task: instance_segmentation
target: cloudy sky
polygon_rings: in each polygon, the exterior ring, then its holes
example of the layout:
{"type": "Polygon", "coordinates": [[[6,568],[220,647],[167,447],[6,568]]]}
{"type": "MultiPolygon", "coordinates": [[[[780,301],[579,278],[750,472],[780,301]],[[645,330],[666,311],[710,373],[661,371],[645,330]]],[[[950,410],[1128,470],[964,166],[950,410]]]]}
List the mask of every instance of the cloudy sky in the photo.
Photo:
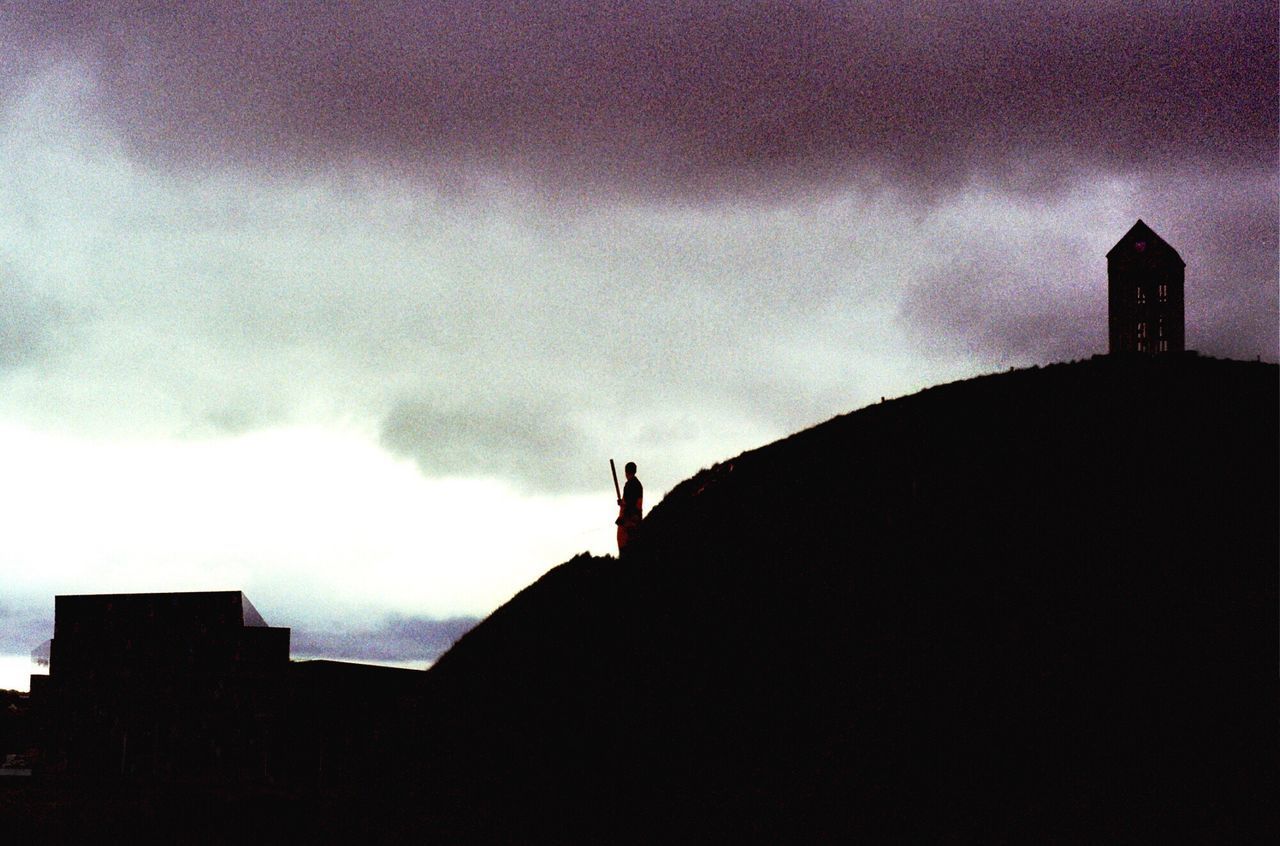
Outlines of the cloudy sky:
{"type": "Polygon", "coordinates": [[[876,400],[975,374],[1105,352],[1105,252],[1141,216],[1187,260],[1187,345],[1211,356],[1277,359],[1277,13],[1276,2],[1151,2],[600,2],[33,2],[0,4],[0,654],[23,655],[51,633],[54,594],[243,588],[270,623],[294,627],[294,653],[426,663],[471,622],[573,552],[613,550],[610,459],[638,461],[649,504],[698,468],[876,400]]]}

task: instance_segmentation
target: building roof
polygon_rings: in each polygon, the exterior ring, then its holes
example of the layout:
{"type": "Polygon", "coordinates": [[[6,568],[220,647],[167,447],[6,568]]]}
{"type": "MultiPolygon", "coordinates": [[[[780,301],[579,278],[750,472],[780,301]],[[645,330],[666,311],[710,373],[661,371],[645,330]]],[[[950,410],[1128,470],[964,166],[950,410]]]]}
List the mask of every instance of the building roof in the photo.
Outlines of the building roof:
{"type": "Polygon", "coordinates": [[[83,634],[112,631],[121,626],[132,628],[144,622],[170,627],[177,626],[187,627],[195,625],[209,629],[251,627],[267,627],[267,623],[241,591],[208,591],[203,592],[71,595],[55,596],[55,637],[70,633],[83,634]]]}
{"type": "Polygon", "coordinates": [[[1163,239],[1142,220],[1138,219],[1126,234],[1107,252],[1106,257],[1111,259],[1133,250],[1144,252],[1149,256],[1158,256],[1175,260],[1185,268],[1185,262],[1174,248],[1163,239]]]}

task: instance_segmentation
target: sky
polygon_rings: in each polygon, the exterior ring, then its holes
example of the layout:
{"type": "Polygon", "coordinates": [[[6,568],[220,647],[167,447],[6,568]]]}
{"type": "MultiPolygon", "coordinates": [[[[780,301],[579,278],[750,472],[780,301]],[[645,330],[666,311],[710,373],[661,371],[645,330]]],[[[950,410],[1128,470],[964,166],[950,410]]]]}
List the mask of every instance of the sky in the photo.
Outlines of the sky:
{"type": "Polygon", "coordinates": [[[1277,3],[1269,2],[613,2],[32,2],[0,5],[0,653],[0,687],[26,688],[26,654],[51,635],[55,594],[243,589],[270,624],[293,628],[293,656],[378,660],[424,667],[467,628],[544,572],[578,552],[613,553],[614,493],[607,460],[637,461],[649,508],[678,481],[715,462],[877,400],[980,374],[1106,352],[1105,252],[1141,217],[1187,261],[1187,346],[1209,356],[1278,358],[1277,3]]]}

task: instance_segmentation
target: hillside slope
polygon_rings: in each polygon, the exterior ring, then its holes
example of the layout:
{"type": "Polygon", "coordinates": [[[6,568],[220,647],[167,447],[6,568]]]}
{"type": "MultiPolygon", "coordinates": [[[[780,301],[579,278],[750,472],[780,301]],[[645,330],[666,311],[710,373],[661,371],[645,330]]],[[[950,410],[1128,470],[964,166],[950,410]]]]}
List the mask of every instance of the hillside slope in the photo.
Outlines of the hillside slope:
{"type": "Polygon", "coordinates": [[[1276,779],[1277,466],[1277,367],[1186,356],[1153,361],[1106,358],[973,379],[866,408],[722,463],[675,487],[653,511],[626,559],[579,557],[548,573],[462,639],[428,674],[409,803],[427,830],[451,839],[565,842],[877,842],[1247,840],[1264,831],[1276,779]]]}

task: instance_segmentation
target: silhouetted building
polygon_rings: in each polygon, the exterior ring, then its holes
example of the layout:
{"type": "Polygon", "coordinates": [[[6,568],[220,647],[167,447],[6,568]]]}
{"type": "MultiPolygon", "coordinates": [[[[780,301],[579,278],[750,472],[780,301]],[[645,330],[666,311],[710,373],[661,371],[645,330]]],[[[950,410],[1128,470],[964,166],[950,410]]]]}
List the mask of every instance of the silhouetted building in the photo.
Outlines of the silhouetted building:
{"type": "Polygon", "coordinates": [[[55,632],[48,650],[49,675],[32,675],[32,700],[45,727],[41,771],[45,776],[94,779],[216,783],[268,781],[272,783],[313,787],[373,778],[390,762],[399,762],[404,737],[414,728],[423,671],[332,661],[290,662],[290,628],[270,627],[241,591],[61,596],[55,597],[55,632]]]}
{"type": "Polygon", "coordinates": [[[1132,353],[1155,354],[1184,351],[1185,345],[1184,290],[1185,263],[1176,251],[1140,219],[1107,254],[1109,321],[1109,349],[1111,353],[1132,353]]]}
{"type": "Polygon", "coordinates": [[[269,627],[241,591],[217,592],[56,596],[49,678],[34,689],[49,712],[46,766],[51,773],[89,777],[255,778],[266,774],[273,721],[282,708],[289,664],[289,628],[269,627]]]}
{"type": "Polygon", "coordinates": [[[378,781],[382,776],[409,773],[423,762],[405,759],[412,747],[405,742],[424,728],[420,719],[423,671],[332,660],[312,660],[291,662],[287,697],[279,737],[288,752],[274,761],[271,775],[279,781],[302,787],[319,787],[378,781]]]}

